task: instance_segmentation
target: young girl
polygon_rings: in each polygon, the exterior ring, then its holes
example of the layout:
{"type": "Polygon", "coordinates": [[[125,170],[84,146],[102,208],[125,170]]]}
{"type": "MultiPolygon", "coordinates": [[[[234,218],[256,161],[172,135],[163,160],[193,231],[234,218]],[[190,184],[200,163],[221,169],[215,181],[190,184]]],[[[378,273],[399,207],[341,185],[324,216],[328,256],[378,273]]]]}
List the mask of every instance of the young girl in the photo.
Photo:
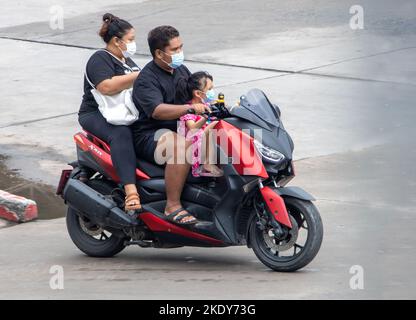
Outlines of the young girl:
{"type": "MultiPolygon", "coordinates": [[[[203,176],[212,176],[217,177],[223,175],[223,171],[215,165],[215,159],[212,159],[212,152],[210,152],[210,145],[212,141],[207,140],[210,130],[216,125],[218,121],[211,122],[206,116],[191,114],[186,114],[179,119],[178,133],[183,136],[192,141],[192,173],[194,177],[203,176]],[[203,149],[203,145],[205,145],[205,157],[207,161],[202,161],[203,149]]],[[[206,72],[201,71],[192,74],[189,78],[187,84],[187,88],[189,99],[190,99],[189,104],[198,103],[204,103],[209,104],[215,100],[215,93],[213,89],[213,77],[206,72]]]]}

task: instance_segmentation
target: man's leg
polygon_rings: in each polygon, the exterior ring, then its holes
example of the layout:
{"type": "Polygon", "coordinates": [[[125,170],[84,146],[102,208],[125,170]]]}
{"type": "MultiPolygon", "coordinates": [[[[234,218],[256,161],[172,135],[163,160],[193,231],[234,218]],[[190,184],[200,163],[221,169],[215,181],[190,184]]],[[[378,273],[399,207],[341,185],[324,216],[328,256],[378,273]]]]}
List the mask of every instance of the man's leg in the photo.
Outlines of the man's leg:
{"type": "MultiPolygon", "coordinates": [[[[165,210],[165,214],[169,214],[182,207],[180,199],[185,182],[190,169],[190,165],[186,158],[186,153],[187,149],[190,145],[190,142],[185,141],[184,137],[180,136],[173,132],[169,132],[161,136],[161,137],[158,141],[157,147],[155,153],[155,160],[159,163],[163,162],[163,159],[166,163],[165,174],[165,185],[167,197],[167,201],[165,210]]],[[[195,218],[189,217],[185,217],[182,219],[177,218],[181,222],[186,222],[195,220],[195,218]]],[[[184,211],[178,212],[178,217],[186,213],[185,209],[184,211]]]]}

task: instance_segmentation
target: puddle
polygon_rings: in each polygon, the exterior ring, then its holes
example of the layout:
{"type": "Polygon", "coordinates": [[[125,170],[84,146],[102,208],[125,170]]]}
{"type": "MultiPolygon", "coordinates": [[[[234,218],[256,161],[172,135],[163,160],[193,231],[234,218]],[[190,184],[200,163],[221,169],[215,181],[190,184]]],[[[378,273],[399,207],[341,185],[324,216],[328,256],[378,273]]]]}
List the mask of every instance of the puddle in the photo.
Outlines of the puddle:
{"type": "Polygon", "coordinates": [[[50,219],[64,217],[66,213],[66,207],[63,201],[60,197],[55,195],[55,188],[45,184],[33,182],[20,177],[17,170],[10,170],[5,166],[4,162],[7,158],[0,155],[0,189],[8,192],[34,200],[38,206],[38,219],[50,219]]]}

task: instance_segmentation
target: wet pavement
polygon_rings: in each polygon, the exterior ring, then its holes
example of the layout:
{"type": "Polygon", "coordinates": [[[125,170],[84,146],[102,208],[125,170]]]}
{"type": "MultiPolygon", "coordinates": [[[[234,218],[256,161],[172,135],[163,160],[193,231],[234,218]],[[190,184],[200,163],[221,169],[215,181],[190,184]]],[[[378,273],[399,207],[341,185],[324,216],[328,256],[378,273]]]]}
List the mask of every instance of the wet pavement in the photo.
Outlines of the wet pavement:
{"type": "Polygon", "coordinates": [[[389,148],[373,147],[359,151],[307,159],[296,162],[297,175],[292,184],[303,187],[317,197],[316,204],[321,213],[324,225],[324,240],[319,254],[308,266],[295,273],[274,273],[258,261],[253,252],[245,247],[215,248],[192,248],[162,249],[128,247],[114,258],[106,259],[89,258],[80,252],[72,243],[66,230],[64,219],[44,220],[5,229],[0,232],[0,282],[7,291],[0,290],[0,298],[82,299],[87,298],[114,299],[171,299],[180,295],[179,299],[401,299],[416,299],[416,281],[414,275],[416,268],[415,229],[414,212],[416,204],[411,195],[416,192],[416,171],[410,165],[413,160],[404,158],[398,163],[402,169],[396,172],[389,171],[393,156],[402,146],[388,145],[389,148]],[[52,276],[49,272],[54,265],[62,266],[64,273],[64,290],[52,290],[48,284],[52,276]],[[364,290],[355,290],[350,287],[351,267],[360,265],[364,271],[364,290]],[[384,174],[391,183],[382,189],[378,186],[379,176],[384,174]],[[30,235],[30,244],[23,240],[10,243],[9,239],[23,239],[30,235]],[[404,190],[399,197],[396,189],[404,190]]]}
{"type": "Polygon", "coordinates": [[[38,219],[52,219],[65,216],[66,208],[62,199],[55,194],[56,189],[49,185],[28,180],[21,177],[18,169],[9,169],[5,164],[7,158],[0,156],[0,189],[16,195],[22,196],[36,201],[38,208],[38,219]]]}

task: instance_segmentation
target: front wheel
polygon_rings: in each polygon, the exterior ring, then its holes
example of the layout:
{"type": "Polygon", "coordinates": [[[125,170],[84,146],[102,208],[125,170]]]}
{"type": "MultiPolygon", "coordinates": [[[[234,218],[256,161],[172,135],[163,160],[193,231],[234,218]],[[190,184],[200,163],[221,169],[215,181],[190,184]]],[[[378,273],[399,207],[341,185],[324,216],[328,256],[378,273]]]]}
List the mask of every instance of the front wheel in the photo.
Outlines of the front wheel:
{"type": "Polygon", "coordinates": [[[278,238],[267,218],[255,216],[252,220],[249,231],[251,245],[254,252],[261,262],[268,267],[276,271],[285,272],[291,272],[302,268],[312,261],[320,249],[323,237],[323,227],[321,218],[319,212],[312,202],[289,197],[284,199],[292,226],[292,230],[282,226],[285,235],[278,238]]]}

